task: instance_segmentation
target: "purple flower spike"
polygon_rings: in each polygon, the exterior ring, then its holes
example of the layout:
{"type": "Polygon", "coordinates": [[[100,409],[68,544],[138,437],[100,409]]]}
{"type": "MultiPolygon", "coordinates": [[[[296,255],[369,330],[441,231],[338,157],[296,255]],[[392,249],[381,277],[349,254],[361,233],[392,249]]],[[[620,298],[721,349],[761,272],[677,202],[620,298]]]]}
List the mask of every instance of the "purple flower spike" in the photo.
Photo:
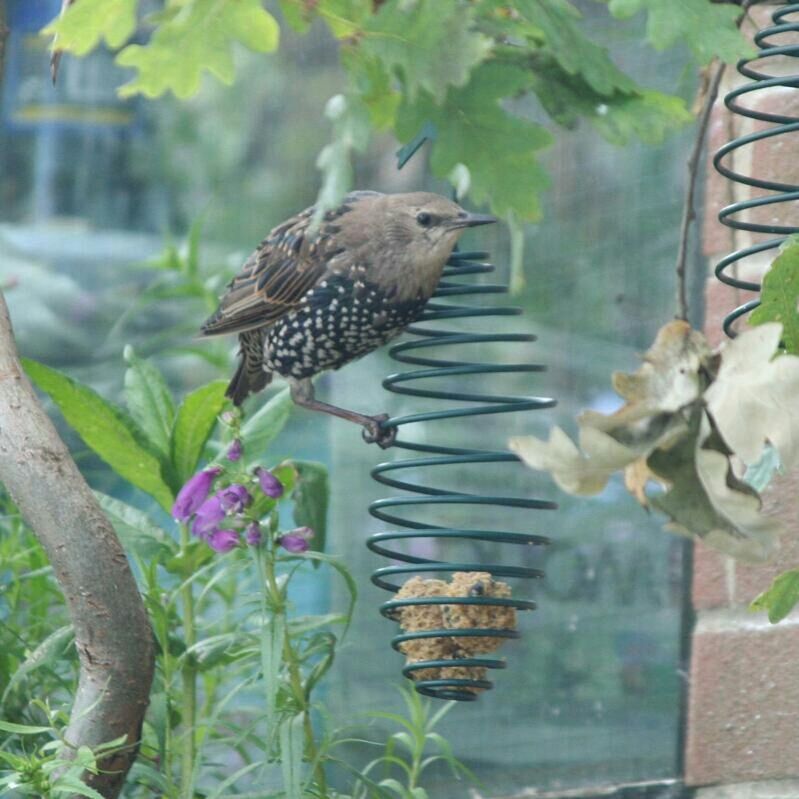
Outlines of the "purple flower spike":
{"type": "Polygon", "coordinates": [[[307,527],[300,527],[288,532],[277,539],[278,544],[291,553],[305,553],[310,547],[310,541],[313,537],[314,533],[312,529],[307,527]]]}
{"type": "Polygon", "coordinates": [[[204,503],[214,479],[222,472],[221,467],[214,467],[200,472],[191,477],[180,490],[172,508],[172,516],[179,521],[186,521],[204,503]]]}
{"type": "Polygon", "coordinates": [[[253,546],[259,546],[262,541],[262,534],[260,526],[257,522],[253,522],[247,526],[245,533],[245,538],[248,545],[253,546]]]}
{"type": "Polygon", "coordinates": [[[234,530],[224,529],[215,529],[207,536],[206,540],[211,548],[220,553],[227,553],[239,545],[240,541],[238,532],[234,530]]]}
{"type": "Polygon", "coordinates": [[[203,502],[197,510],[192,527],[192,533],[203,538],[225,517],[226,513],[225,509],[218,494],[211,497],[203,502]]]}
{"type": "Polygon", "coordinates": [[[229,461],[236,462],[241,459],[243,452],[243,448],[242,443],[239,439],[235,439],[232,443],[227,452],[226,456],[229,461]]]}
{"type": "Polygon", "coordinates": [[[233,484],[228,487],[218,492],[215,496],[219,498],[222,508],[227,512],[239,513],[252,502],[252,497],[244,486],[239,484],[233,484]]]}
{"type": "Polygon", "coordinates": [[[284,492],[284,488],[280,481],[268,470],[259,467],[256,472],[261,489],[265,495],[271,498],[279,498],[284,492]]]}

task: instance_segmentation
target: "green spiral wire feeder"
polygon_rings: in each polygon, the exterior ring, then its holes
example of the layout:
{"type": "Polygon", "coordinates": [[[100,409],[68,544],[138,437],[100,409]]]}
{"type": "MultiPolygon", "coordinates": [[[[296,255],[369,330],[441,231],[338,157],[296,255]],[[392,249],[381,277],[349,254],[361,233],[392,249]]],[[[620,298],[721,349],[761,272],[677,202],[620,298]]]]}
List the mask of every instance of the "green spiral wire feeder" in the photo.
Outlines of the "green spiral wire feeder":
{"type": "MultiPolygon", "coordinates": [[[[760,292],[761,283],[743,280],[734,274],[734,265],[752,255],[778,248],[790,234],[799,233],[799,227],[794,226],[749,222],[744,217],[747,212],[757,208],[799,200],[799,186],[738,173],[725,164],[725,157],[740,148],[777,137],[799,132],[799,118],[790,115],[760,111],[747,107],[743,101],[747,95],[774,87],[799,88],[799,60],[795,73],[787,76],[779,66],[773,75],[768,74],[768,65],[785,57],[799,58],[799,44],[793,43],[780,46],[776,43],[784,36],[799,33],[799,3],[789,3],[772,12],[773,25],[758,31],[754,38],[758,51],[752,58],[740,60],[737,65],[738,72],[752,81],[729,92],[724,99],[726,107],[732,112],[748,119],[770,123],[774,125],[734,139],[721,147],[714,156],[713,163],[717,170],[731,181],[773,193],[728,205],[719,212],[719,221],[734,230],[777,235],[778,237],[735,251],[721,260],[715,267],[715,275],[722,282],[737,289],[760,292]],[[756,70],[752,65],[761,61],[764,65],[756,70]]],[[[740,317],[746,315],[760,304],[759,299],[753,299],[733,310],[724,318],[723,330],[730,338],[735,336],[734,322],[740,317]]]]}
{"type": "MultiPolygon", "coordinates": [[[[394,593],[401,587],[395,578],[433,573],[488,572],[492,577],[539,578],[545,574],[540,569],[504,563],[484,564],[439,560],[408,552],[397,545],[403,542],[412,544],[414,539],[485,542],[522,546],[544,546],[550,542],[545,535],[486,529],[457,529],[405,518],[404,512],[464,505],[517,509],[521,512],[557,509],[556,503],[546,500],[467,493],[424,485],[406,476],[409,470],[430,469],[437,475],[445,474],[448,467],[466,464],[494,464],[519,461],[511,452],[403,441],[400,437],[393,446],[419,455],[408,459],[381,463],[371,471],[374,481],[411,494],[376,500],[369,507],[370,516],[396,528],[374,534],[366,542],[370,550],[395,562],[372,573],[372,583],[394,593]]],[[[484,252],[454,252],[446,266],[437,290],[418,323],[407,328],[415,338],[390,347],[389,354],[395,361],[420,368],[392,374],[383,381],[383,387],[392,393],[454,403],[458,406],[395,417],[384,422],[387,427],[401,428],[410,424],[552,408],[557,403],[551,398],[498,395],[479,390],[467,393],[420,386],[431,379],[542,372],[547,368],[539,364],[498,364],[449,359],[430,353],[445,347],[486,343],[513,344],[535,342],[536,337],[528,334],[448,331],[426,327],[424,323],[444,320],[516,316],[523,312],[516,307],[491,307],[449,302],[453,297],[491,295],[508,292],[505,285],[468,283],[462,280],[494,271],[484,252]]],[[[428,678],[418,673],[427,670],[484,674],[484,669],[502,669],[507,665],[503,659],[467,656],[450,659],[430,659],[406,664],[402,673],[414,681],[417,692],[442,699],[475,700],[480,691],[492,688],[490,680],[467,676],[428,678]]],[[[414,606],[488,606],[532,610],[537,606],[533,600],[506,597],[478,596],[431,596],[396,599],[381,604],[381,614],[395,620],[399,609],[414,606]]],[[[488,628],[450,629],[438,628],[396,635],[390,643],[397,652],[403,643],[425,639],[519,638],[518,630],[488,628]]],[[[432,132],[426,129],[399,154],[401,168],[432,132]]]]}

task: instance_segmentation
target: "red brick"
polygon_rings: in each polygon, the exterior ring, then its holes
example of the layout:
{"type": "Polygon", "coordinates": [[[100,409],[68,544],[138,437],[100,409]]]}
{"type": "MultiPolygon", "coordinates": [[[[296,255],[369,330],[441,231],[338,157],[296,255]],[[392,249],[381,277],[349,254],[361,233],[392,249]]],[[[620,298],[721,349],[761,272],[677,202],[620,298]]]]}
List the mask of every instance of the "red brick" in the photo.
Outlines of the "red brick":
{"type": "Polygon", "coordinates": [[[734,592],[735,567],[733,559],[705,546],[697,540],[694,547],[692,582],[692,600],[695,610],[706,610],[731,606],[733,602],[734,592]]]}
{"type": "Polygon", "coordinates": [[[711,113],[707,136],[707,151],[710,156],[707,160],[705,192],[705,202],[702,235],[702,248],[705,256],[723,256],[734,249],[733,231],[718,221],[718,212],[732,202],[732,183],[712,166],[712,155],[720,148],[732,139],[730,113],[723,104],[722,96],[718,98],[711,113]]]}
{"type": "Polygon", "coordinates": [[[693,639],[686,751],[686,783],[691,786],[795,777],[799,761],[799,738],[796,734],[796,718],[799,713],[799,616],[790,617],[777,625],[771,625],[760,616],[741,611],[713,611],[701,615],[693,639]]]}

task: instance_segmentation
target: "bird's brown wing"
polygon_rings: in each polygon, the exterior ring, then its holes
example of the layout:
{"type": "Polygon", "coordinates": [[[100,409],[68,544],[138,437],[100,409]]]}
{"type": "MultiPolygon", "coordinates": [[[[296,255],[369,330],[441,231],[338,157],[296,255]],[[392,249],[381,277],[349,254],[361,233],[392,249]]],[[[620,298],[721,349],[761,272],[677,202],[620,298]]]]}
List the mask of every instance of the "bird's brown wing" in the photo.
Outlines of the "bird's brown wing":
{"type": "Polygon", "coordinates": [[[273,230],[244,264],[241,270],[230,283],[217,311],[202,326],[203,335],[217,335],[244,331],[270,325],[298,305],[305,293],[312,288],[325,269],[324,259],[318,257],[318,252],[310,253],[305,236],[313,209],[308,209],[273,230]]]}
{"type": "Polygon", "coordinates": [[[325,214],[321,229],[311,237],[308,233],[314,209],[308,208],[275,228],[245,263],[237,276],[231,281],[218,309],[202,326],[202,334],[207,336],[246,331],[270,325],[298,306],[304,296],[326,273],[329,260],[336,254],[334,221],[348,211],[359,198],[373,192],[356,192],[347,196],[341,206],[325,214]]]}

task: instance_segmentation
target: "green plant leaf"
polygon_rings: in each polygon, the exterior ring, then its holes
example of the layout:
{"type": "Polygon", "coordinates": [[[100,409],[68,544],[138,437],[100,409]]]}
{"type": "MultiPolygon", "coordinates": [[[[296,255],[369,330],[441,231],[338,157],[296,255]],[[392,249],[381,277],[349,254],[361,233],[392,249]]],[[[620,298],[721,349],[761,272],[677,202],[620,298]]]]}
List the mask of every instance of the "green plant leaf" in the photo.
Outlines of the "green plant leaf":
{"type": "Polygon", "coordinates": [[[122,46],[135,31],[137,0],[77,0],[60,18],[56,18],[43,29],[42,34],[58,37],[58,49],[81,56],[86,54],[97,47],[103,38],[112,50],[122,46]]]}
{"type": "Polygon", "coordinates": [[[319,0],[315,10],[318,15],[325,20],[333,35],[338,39],[354,37],[360,34],[366,20],[372,15],[373,9],[372,0],[319,0]]]}
{"type": "Polygon", "coordinates": [[[74,637],[74,631],[72,625],[66,625],[57,629],[45,638],[26,658],[16,669],[10,678],[0,700],[0,705],[4,704],[7,697],[16,686],[30,673],[43,666],[53,666],[64,657],[65,650],[70,646],[74,637]]]}
{"type": "Polygon", "coordinates": [[[173,469],[181,485],[195,472],[205,446],[216,424],[218,416],[227,402],[225,391],[228,384],[224,381],[214,381],[188,394],[178,409],[173,427],[170,446],[173,469]]]}
{"type": "Polygon", "coordinates": [[[262,6],[260,0],[186,0],[172,18],[161,22],[146,45],[131,44],[119,53],[116,61],[120,66],[137,68],[138,74],[132,81],[120,88],[119,93],[123,98],[140,93],[153,99],[171,90],[177,97],[184,99],[198,92],[203,71],[208,70],[225,84],[233,83],[235,68],[230,46],[237,42],[254,51],[263,53],[274,51],[278,46],[279,30],[276,20],[262,6]]]}
{"type": "Polygon", "coordinates": [[[72,379],[60,372],[30,359],[23,359],[24,368],[31,379],[42,391],[48,394],[59,408],[66,420],[88,446],[118,474],[132,484],[151,496],[166,510],[170,509],[174,498],[172,492],[163,479],[159,459],[142,444],[143,435],[134,422],[122,409],[104,399],[92,389],[72,379]]]}
{"type": "Polygon", "coordinates": [[[148,514],[122,501],[99,492],[95,491],[99,504],[112,524],[124,547],[143,561],[162,561],[172,556],[175,552],[174,542],[163,530],[152,522],[148,514]]]}
{"type": "Polygon", "coordinates": [[[663,50],[677,43],[684,43],[688,45],[699,63],[706,64],[716,56],[730,64],[753,53],[753,47],[748,44],[735,24],[740,11],[739,7],[728,4],[713,4],[705,0],[609,0],[609,11],[618,18],[624,19],[645,10],[647,14],[647,37],[656,50],[663,50]]]}
{"type": "Polygon", "coordinates": [[[25,725],[12,723],[0,720],[0,731],[22,735],[28,735],[39,734],[53,731],[50,727],[25,725]]]}
{"type": "MultiPolygon", "coordinates": [[[[581,32],[575,23],[580,19],[580,14],[568,0],[517,0],[517,11],[522,17],[540,28],[548,52],[557,60],[564,71],[570,75],[580,75],[592,90],[603,96],[612,96],[616,91],[629,92],[636,90],[635,82],[622,72],[611,60],[606,49],[594,43],[581,32]]],[[[520,21],[514,20],[514,24],[518,25],[520,21]]]]}
{"type": "Polygon", "coordinates": [[[474,7],[455,0],[389,0],[364,24],[359,47],[381,61],[388,71],[400,75],[406,97],[412,103],[420,90],[425,90],[438,102],[442,101],[449,86],[463,86],[467,81],[472,68],[486,58],[491,48],[491,39],[474,29],[474,7]]]}
{"type": "Polygon", "coordinates": [[[777,623],[788,615],[799,601],[799,569],[793,569],[782,573],[776,577],[769,588],[754,599],[750,606],[751,610],[757,611],[764,610],[768,612],[768,618],[771,623],[777,623]]]}
{"type": "Polygon", "coordinates": [[[428,93],[422,92],[416,104],[404,102],[398,111],[397,132],[403,143],[412,139],[428,120],[435,126],[437,133],[431,156],[431,168],[438,177],[447,178],[458,164],[465,164],[471,175],[470,196],[478,203],[488,201],[496,215],[503,216],[514,210],[522,220],[534,221],[540,217],[539,193],[549,184],[548,177],[536,158],[536,152],[552,143],[552,135],[538,124],[511,115],[500,106],[500,101],[530,87],[530,71],[514,65],[488,62],[477,66],[465,88],[450,88],[443,104],[439,106],[428,93]]]}
{"type": "Polygon", "coordinates": [[[293,407],[289,389],[284,389],[274,396],[253,415],[245,421],[241,428],[241,435],[245,448],[245,455],[261,459],[271,443],[282,430],[287,422],[293,407]]]}
{"type": "Polygon", "coordinates": [[[281,721],[279,735],[281,757],[280,757],[284,788],[286,799],[303,799],[303,766],[304,714],[301,713],[281,721]]]}
{"type": "Polygon", "coordinates": [[[311,543],[314,550],[323,552],[325,548],[327,525],[326,527],[329,498],[329,488],[327,468],[321,463],[302,461],[291,461],[297,472],[297,480],[292,495],[294,506],[293,516],[296,526],[309,526],[315,533],[311,543]]]}
{"type": "Polygon", "coordinates": [[[153,364],[138,357],[131,347],[126,347],[123,355],[128,365],[124,378],[126,403],[132,416],[147,436],[153,447],[165,458],[169,456],[171,432],[174,420],[175,408],[171,393],[162,374],[153,364]]]}
{"type": "Polygon", "coordinates": [[[749,317],[750,324],[760,324],[768,322],[778,322],[783,325],[782,342],[787,352],[794,355],[799,355],[799,236],[792,236],[786,243],[770,266],[763,279],[761,293],[761,303],[749,317]]]}

